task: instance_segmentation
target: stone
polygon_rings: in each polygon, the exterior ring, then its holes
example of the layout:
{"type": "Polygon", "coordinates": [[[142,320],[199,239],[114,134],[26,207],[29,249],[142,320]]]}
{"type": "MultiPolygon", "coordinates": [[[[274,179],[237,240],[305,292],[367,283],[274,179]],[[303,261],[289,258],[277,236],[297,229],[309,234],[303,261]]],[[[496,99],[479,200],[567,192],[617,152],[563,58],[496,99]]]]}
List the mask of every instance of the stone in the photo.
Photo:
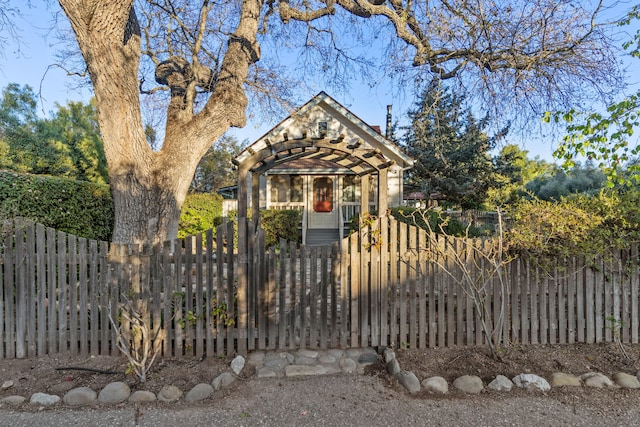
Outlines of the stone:
{"type": "Polygon", "coordinates": [[[235,380],[235,376],[232,374],[228,372],[224,372],[214,379],[211,384],[215,390],[219,390],[219,389],[227,387],[232,384],[235,380]]]}
{"type": "Polygon", "coordinates": [[[385,362],[385,363],[389,363],[392,360],[396,359],[396,356],[394,351],[388,348],[384,350],[383,354],[385,362]]]}
{"type": "Polygon", "coordinates": [[[357,368],[357,363],[352,359],[348,358],[344,358],[339,361],[339,365],[343,372],[348,373],[352,373],[356,372],[357,368]]]}
{"type": "Polygon", "coordinates": [[[179,388],[175,386],[169,385],[162,388],[158,394],[157,399],[163,402],[172,402],[176,401],[182,397],[183,393],[179,388]]]}
{"type": "Polygon", "coordinates": [[[363,352],[358,358],[358,363],[361,364],[372,364],[377,362],[379,356],[374,352],[363,352]]]}
{"type": "Polygon", "coordinates": [[[335,358],[337,359],[335,360],[341,359],[344,355],[344,351],[340,349],[331,349],[327,351],[327,354],[335,358]]]}
{"type": "Polygon", "coordinates": [[[581,375],[580,378],[581,380],[586,387],[601,388],[614,388],[615,386],[611,379],[603,374],[595,372],[591,372],[581,375]]]}
{"type": "Polygon", "coordinates": [[[496,391],[511,391],[514,384],[510,379],[503,375],[497,375],[495,379],[490,382],[486,387],[490,389],[496,391]]]}
{"type": "Polygon", "coordinates": [[[613,375],[613,381],[619,386],[623,388],[636,389],[640,388],[640,382],[636,376],[625,373],[619,372],[613,375]]]}
{"type": "Polygon", "coordinates": [[[95,391],[88,387],[78,387],[72,389],[65,394],[62,399],[65,404],[71,406],[82,406],[87,405],[92,403],[96,400],[97,394],[95,391]]]}
{"type": "Polygon", "coordinates": [[[543,378],[539,376],[532,374],[526,374],[522,373],[513,378],[513,383],[518,387],[530,390],[549,391],[551,388],[550,384],[543,378]]]}
{"type": "Polygon", "coordinates": [[[319,354],[318,351],[310,350],[306,349],[302,349],[297,351],[296,355],[299,356],[313,359],[318,357],[319,354]]]}
{"type": "Polygon", "coordinates": [[[1,399],[0,402],[9,404],[14,405],[18,405],[23,403],[27,400],[24,396],[14,395],[10,395],[12,396],[8,396],[1,399]]]}
{"type": "Polygon", "coordinates": [[[265,367],[273,369],[274,371],[278,371],[282,370],[286,366],[290,364],[287,359],[279,358],[275,359],[271,359],[265,360],[264,365],[265,367]]]}
{"type": "Polygon", "coordinates": [[[309,366],[312,365],[316,365],[317,362],[316,359],[307,357],[305,356],[297,356],[295,360],[295,364],[298,365],[305,365],[309,366]]]}
{"type": "Polygon", "coordinates": [[[346,354],[348,358],[349,357],[353,359],[357,359],[362,353],[362,349],[354,348],[350,348],[346,350],[346,354]]]}
{"type": "Polygon", "coordinates": [[[336,358],[330,355],[326,354],[319,356],[318,361],[323,364],[328,364],[328,365],[332,364],[336,362],[336,358]]]}
{"type": "Polygon", "coordinates": [[[129,397],[128,401],[132,403],[143,403],[152,402],[157,399],[155,394],[149,391],[139,390],[132,393],[129,397]]]}
{"type": "Polygon", "coordinates": [[[13,386],[14,385],[14,381],[12,380],[6,380],[8,381],[4,381],[4,383],[2,385],[2,389],[5,390],[13,386]]]}
{"type": "Polygon", "coordinates": [[[245,359],[243,356],[239,355],[232,360],[231,364],[231,368],[236,375],[239,375],[243,369],[245,365],[245,359]]]}
{"type": "Polygon", "coordinates": [[[446,380],[442,377],[438,376],[434,376],[426,379],[422,381],[421,385],[427,392],[431,393],[444,394],[448,393],[448,384],[446,380]]]}
{"type": "Polygon", "coordinates": [[[322,365],[290,365],[286,367],[284,372],[286,377],[301,376],[310,376],[323,375],[335,373],[339,372],[339,368],[334,368],[322,365]]]}
{"type": "Polygon", "coordinates": [[[413,372],[407,371],[406,370],[400,372],[395,375],[395,377],[400,384],[405,387],[406,390],[410,393],[417,393],[421,388],[420,382],[413,372]]]}
{"type": "Polygon", "coordinates": [[[267,354],[263,351],[256,351],[247,356],[247,363],[252,366],[259,366],[263,364],[265,360],[265,355],[267,354]]]}
{"type": "Polygon", "coordinates": [[[257,378],[272,378],[277,376],[276,371],[275,373],[272,369],[265,367],[264,367],[257,370],[257,375],[256,373],[257,378]]]}
{"type": "Polygon", "coordinates": [[[62,399],[56,395],[51,395],[44,393],[37,392],[33,394],[30,399],[30,404],[48,406],[56,404],[62,399]]]}
{"type": "Polygon", "coordinates": [[[551,375],[550,382],[551,387],[566,387],[564,386],[573,387],[577,387],[582,385],[581,381],[577,376],[570,374],[560,372],[556,372],[551,375]]]}
{"type": "Polygon", "coordinates": [[[214,391],[214,387],[209,384],[201,383],[196,385],[190,390],[189,390],[185,396],[185,401],[190,402],[194,402],[204,400],[212,395],[214,391]]]}
{"type": "Polygon", "coordinates": [[[113,382],[108,384],[102,389],[98,395],[99,402],[106,404],[117,404],[126,401],[129,397],[131,392],[129,387],[126,383],[122,382],[113,382]]]}
{"type": "Polygon", "coordinates": [[[397,359],[393,358],[386,364],[387,370],[389,374],[394,375],[400,372],[401,370],[399,363],[397,359]]]}
{"type": "Polygon", "coordinates": [[[482,380],[478,376],[470,375],[465,375],[454,379],[453,386],[457,389],[463,392],[471,394],[480,394],[484,387],[482,380]]]}

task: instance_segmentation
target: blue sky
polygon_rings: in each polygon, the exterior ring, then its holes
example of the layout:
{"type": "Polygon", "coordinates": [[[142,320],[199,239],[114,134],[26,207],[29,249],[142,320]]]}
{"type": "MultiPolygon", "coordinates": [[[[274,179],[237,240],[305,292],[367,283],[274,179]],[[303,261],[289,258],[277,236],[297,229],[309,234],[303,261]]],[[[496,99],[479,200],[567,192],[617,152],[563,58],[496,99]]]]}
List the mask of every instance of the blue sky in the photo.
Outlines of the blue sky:
{"type": "MultiPolygon", "coordinates": [[[[28,84],[41,96],[39,110],[44,117],[54,108],[55,103],[64,104],[68,101],[87,101],[91,95],[90,88],[78,89],[76,80],[57,66],[56,52],[62,47],[52,30],[53,13],[59,10],[57,3],[53,1],[49,9],[42,7],[29,9],[24,6],[24,0],[12,0],[12,3],[22,9],[22,15],[16,22],[19,29],[20,43],[15,43],[12,39],[4,48],[4,59],[0,64],[0,87],[4,88],[8,83],[28,84]]],[[[335,94],[328,91],[329,94],[370,125],[381,125],[383,130],[386,116],[386,105],[393,104],[394,119],[405,116],[413,101],[404,95],[396,94],[389,88],[378,86],[371,89],[365,83],[353,82],[349,94],[335,94]]],[[[279,117],[272,123],[261,124],[250,120],[245,128],[232,130],[231,134],[242,140],[247,139],[251,142],[263,134],[284,117],[279,117]]],[[[530,151],[530,157],[539,156],[546,160],[552,160],[553,142],[548,140],[535,139],[522,147],[530,151]]],[[[519,143],[510,138],[509,143],[519,143]]],[[[63,16],[59,15],[59,19],[64,20],[63,16]]]]}

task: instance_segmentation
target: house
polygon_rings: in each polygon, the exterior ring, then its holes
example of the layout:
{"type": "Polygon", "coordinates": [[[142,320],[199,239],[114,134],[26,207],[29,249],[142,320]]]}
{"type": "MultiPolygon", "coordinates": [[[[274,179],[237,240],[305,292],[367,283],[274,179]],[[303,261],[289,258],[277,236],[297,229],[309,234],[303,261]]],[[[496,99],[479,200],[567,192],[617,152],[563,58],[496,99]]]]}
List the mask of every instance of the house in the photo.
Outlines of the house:
{"type": "MultiPolygon", "coordinates": [[[[305,244],[318,244],[338,240],[347,234],[346,227],[351,219],[362,212],[386,212],[388,207],[401,205],[403,200],[403,173],[413,165],[413,160],[388,138],[381,134],[379,127],[370,126],[324,92],[321,92],[241,152],[234,160],[239,172],[238,191],[238,216],[243,217],[250,206],[256,218],[258,209],[299,209],[302,213],[302,237],[305,244]]],[[[391,106],[387,112],[387,134],[391,125],[391,106]]]]}

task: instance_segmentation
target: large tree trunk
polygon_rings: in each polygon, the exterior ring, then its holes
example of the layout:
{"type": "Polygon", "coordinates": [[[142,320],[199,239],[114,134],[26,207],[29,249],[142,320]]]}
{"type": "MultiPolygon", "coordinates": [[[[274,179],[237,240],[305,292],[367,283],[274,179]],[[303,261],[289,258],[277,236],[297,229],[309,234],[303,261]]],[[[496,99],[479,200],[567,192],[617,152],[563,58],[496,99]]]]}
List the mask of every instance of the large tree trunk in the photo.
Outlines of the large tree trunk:
{"type": "MultiPolygon", "coordinates": [[[[196,115],[192,104],[183,102],[194,97],[173,96],[168,110],[164,144],[160,152],[154,152],[148,144],[143,128],[140,108],[138,71],[141,55],[140,30],[133,7],[133,0],[58,0],[70,21],[93,84],[100,127],[109,168],[109,175],[115,207],[115,219],[113,241],[119,243],[154,243],[174,238],[177,234],[180,211],[198,162],[210,146],[231,126],[244,126],[247,100],[242,87],[250,64],[258,60],[259,50],[256,40],[257,26],[261,5],[261,0],[245,0],[242,4],[242,15],[229,44],[216,84],[206,106],[196,115]]],[[[195,83],[186,88],[195,93],[195,83]]]]}

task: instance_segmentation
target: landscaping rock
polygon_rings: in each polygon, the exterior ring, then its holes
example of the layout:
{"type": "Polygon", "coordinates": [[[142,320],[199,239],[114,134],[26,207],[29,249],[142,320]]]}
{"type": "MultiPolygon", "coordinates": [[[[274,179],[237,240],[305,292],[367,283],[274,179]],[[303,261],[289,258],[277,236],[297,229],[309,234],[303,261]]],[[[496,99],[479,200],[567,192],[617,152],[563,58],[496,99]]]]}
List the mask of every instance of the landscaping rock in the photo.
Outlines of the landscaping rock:
{"type": "Polygon", "coordinates": [[[183,393],[178,387],[172,386],[164,386],[158,394],[157,398],[161,401],[166,402],[172,402],[176,401],[182,397],[183,393]]]}
{"type": "Polygon", "coordinates": [[[200,383],[193,387],[185,396],[185,401],[190,402],[194,402],[203,400],[211,396],[214,392],[214,388],[211,384],[200,383]]]}
{"type": "Polygon", "coordinates": [[[239,355],[235,357],[231,363],[231,368],[236,375],[239,375],[243,369],[245,365],[245,359],[243,356],[239,355]]]}
{"type": "Polygon", "coordinates": [[[532,374],[520,374],[513,378],[513,383],[518,387],[530,390],[549,391],[551,387],[547,380],[539,376],[532,374]]]}
{"type": "Polygon", "coordinates": [[[215,390],[219,390],[219,389],[227,387],[232,384],[235,380],[235,378],[232,373],[226,372],[225,372],[216,377],[211,384],[215,390]]]}
{"type": "Polygon", "coordinates": [[[575,375],[558,372],[551,374],[550,383],[551,387],[560,387],[567,386],[574,387],[581,386],[582,384],[579,378],[575,375]]]}
{"type": "Polygon", "coordinates": [[[426,379],[422,381],[421,385],[427,392],[431,393],[444,394],[448,393],[448,384],[446,380],[442,377],[438,376],[434,376],[426,379]]]}
{"type": "Polygon", "coordinates": [[[157,400],[156,395],[149,391],[142,390],[138,390],[130,395],[128,401],[132,403],[143,403],[152,402],[157,400]]]}
{"type": "Polygon", "coordinates": [[[363,352],[358,358],[358,363],[363,364],[372,364],[378,361],[378,357],[380,357],[374,352],[363,352]]]}
{"type": "Polygon", "coordinates": [[[396,355],[394,351],[388,348],[384,350],[383,354],[385,361],[385,363],[389,363],[392,360],[396,359],[396,355]]]}
{"type": "Polygon", "coordinates": [[[129,387],[126,383],[122,382],[114,382],[109,384],[102,389],[98,395],[99,402],[106,404],[115,404],[120,403],[126,401],[129,397],[131,392],[129,387]]]}
{"type": "Polygon", "coordinates": [[[271,369],[266,367],[261,367],[263,368],[258,369],[256,374],[257,378],[272,378],[277,376],[276,372],[271,369]]]}
{"type": "Polygon", "coordinates": [[[64,395],[62,400],[66,404],[70,406],[83,406],[92,403],[96,400],[97,394],[95,391],[88,387],[78,387],[69,391],[64,395]]]}
{"type": "Polygon", "coordinates": [[[38,393],[33,394],[30,399],[30,404],[37,405],[50,406],[58,403],[62,399],[56,395],[51,395],[43,393],[38,393]]]}
{"type": "Polygon", "coordinates": [[[636,389],[640,388],[640,382],[636,376],[625,373],[620,372],[613,375],[613,381],[619,386],[623,388],[636,389]]]}
{"type": "Polygon", "coordinates": [[[9,404],[14,405],[18,405],[23,403],[27,400],[26,399],[25,397],[16,395],[11,395],[13,396],[8,396],[1,399],[0,402],[9,404]]]}
{"type": "Polygon", "coordinates": [[[488,384],[487,387],[488,388],[495,391],[511,391],[512,387],[513,387],[513,383],[510,379],[505,376],[501,375],[497,375],[495,379],[488,384]]]}
{"type": "Polygon", "coordinates": [[[457,389],[466,393],[473,394],[480,394],[484,387],[482,381],[479,377],[471,375],[465,375],[454,379],[453,386],[457,389]]]}
{"type": "Polygon", "coordinates": [[[415,393],[420,391],[421,387],[420,383],[415,374],[409,371],[401,371],[394,376],[403,387],[410,393],[415,393]]]}
{"type": "Polygon", "coordinates": [[[400,372],[401,370],[398,360],[394,358],[387,363],[387,370],[389,374],[394,375],[400,372]]]}
{"type": "Polygon", "coordinates": [[[348,358],[344,358],[340,360],[339,365],[343,372],[348,373],[353,373],[357,371],[357,363],[352,359],[348,358]]]}
{"type": "Polygon", "coordinates": [[[13,386],[14,385],[14,381],[12,380],[6,380],[2,385],[2,389],[5,390],[13,386]]]}
{"type": "Polygon", "coordinates": [[[586,387],[601,388],[611,388],[616,387],[612,380],[603,374],[595,372],[590,372],[582,375],[580,377],[581,380],[586,387]]]}

